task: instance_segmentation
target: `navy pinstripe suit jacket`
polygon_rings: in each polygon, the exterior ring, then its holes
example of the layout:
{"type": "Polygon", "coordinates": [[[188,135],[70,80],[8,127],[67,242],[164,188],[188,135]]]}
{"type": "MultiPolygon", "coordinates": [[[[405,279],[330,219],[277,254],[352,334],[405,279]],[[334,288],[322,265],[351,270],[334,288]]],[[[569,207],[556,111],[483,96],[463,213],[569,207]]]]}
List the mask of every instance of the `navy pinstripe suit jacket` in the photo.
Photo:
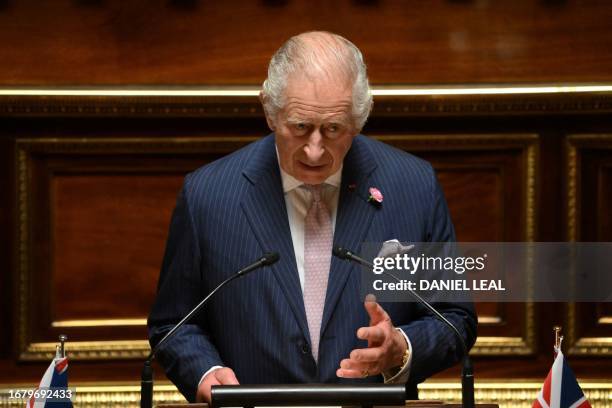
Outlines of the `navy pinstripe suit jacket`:
{"type": "MultiPolygon", "coordinates": [[[[319,364],[315,363],[309,348],[309,335],[276,154],[273,134],[187,175],[173,214],[155,302],[148,321],[151,345],[156,344],[166,332],[219,283],[268,251],[279,251],[280,262],[231,283],[191,323],[186,325],[160,350],[159,359],[167,374],[189,401],[194,401],[198,383],[203,373],[215,364],[231,367],[242,384],[324,382],[346,382],[334,375],[341,359],[347,357],[351,350],[367,346],[355,337],[357,328],[368,325],[369,320],[360,297],[360,268],[332,256],[332,261],[320,335],[319,364]]],[[[454,240],[454,231],[443,195],[431,167],[426,161],[359,134],[345,157],[334,239],[334,244],[358,250],[362,242],[380,242],[391,239],[414,242],[454,240]],[[367,202],[371,185],[377,187],[386,197],[380,209],[367,202]]],[[[413,354],[408,390],[416,397],[416,384],[460,359],[461,353],[451,331],[414,303],[383,303],[395,326],[401,327],[411,339],[413,354]]],[[[470,346],[476,337],[476,318],[472,305],[438,303],[437,307],[459,328],[470,346]]],[[[357,381],[381,381],[381,377],[375,377],[357,381]]]]}

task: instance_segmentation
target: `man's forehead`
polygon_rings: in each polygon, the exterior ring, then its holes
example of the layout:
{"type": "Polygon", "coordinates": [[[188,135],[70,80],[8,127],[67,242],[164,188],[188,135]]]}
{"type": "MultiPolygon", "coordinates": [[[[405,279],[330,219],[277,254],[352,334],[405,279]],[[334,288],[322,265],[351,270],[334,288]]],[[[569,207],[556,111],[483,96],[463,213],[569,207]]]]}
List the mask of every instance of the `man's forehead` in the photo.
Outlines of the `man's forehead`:
{"type": "Polygon", "coordinates": [[[345,120],[350,116],[351,110],[351,103],[328,103],[317,105],[315,105],[298,101],[289,101],[285,106],[284,111],[286,118],[290,120],[294,120],[305,119],[313,117],[317,117],[332,118],[340,120],[345,120]]]}
{"type": "Polygon", "coordinates": [[[312,71],[307,69],[294,72],[287,77],[285,89],[285,93],[300,93],[307,92],[313,94],[325,94],[331,91],[337,94],[351,95],[353,86],[353,80],[338,69],[331,68],[325,70],[315,69],[312,71]]]}
{"type": "Polygon", "coordinates": [[[314,83],[307,81],[300,81],[296,80],[287,84],[284,101],[286,109],[302,109],[318,111],[321,110],[343,110],[350,109],[352,102],[352,89],[333,83],[319,82],[321,83],[314,83]]]}

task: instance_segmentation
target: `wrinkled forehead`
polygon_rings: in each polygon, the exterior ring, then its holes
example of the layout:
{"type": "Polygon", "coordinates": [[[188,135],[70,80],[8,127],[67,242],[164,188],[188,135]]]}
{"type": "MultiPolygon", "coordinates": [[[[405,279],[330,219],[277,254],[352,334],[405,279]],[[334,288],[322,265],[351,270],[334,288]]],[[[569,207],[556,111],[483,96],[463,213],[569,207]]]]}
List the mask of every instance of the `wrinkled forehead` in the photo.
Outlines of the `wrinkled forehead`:
{"type": "Polygon", "coordinates": [[[317,81],[312,81],[304,77],[293,76],[287,83],[287,87],[285,89],[284,106],[283,110],[286,117],[301,118],[328,118],[332,116],[347,120],[351,117],[352,109],[352,87],[345,83],[324,78],[317,81]]]}

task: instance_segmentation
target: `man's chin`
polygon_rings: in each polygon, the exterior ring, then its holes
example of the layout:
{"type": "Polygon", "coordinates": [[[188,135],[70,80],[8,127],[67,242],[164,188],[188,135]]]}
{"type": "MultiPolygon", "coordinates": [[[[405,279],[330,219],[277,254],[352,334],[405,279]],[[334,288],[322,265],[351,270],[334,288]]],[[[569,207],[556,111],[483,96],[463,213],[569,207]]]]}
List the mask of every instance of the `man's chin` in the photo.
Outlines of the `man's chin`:
{"type": "Polygon", "coordinates": [[[314,185],[323,183],[330,175],[328,166],[324,166],[317,168],[304,168],[307,166],[301,165],[302,168],[296,178],[306,184],[310,184],[314,185]]]}
{"type": "Polygon", "coordinates": [[[310,172],[306,173],[303,173],[299,174],[296,178],[306,184],[315,185],[323,183],[323,182],[330,176],[325,173],[321,172],[320,174],[312,174],[315,172],[310,172]]]}
{"type": "Polygon", "coordinates": [[[310,175],[308,176],[297,177],[299,178],[297,179],[306,184],[310,184],[315,185],[323,183],[327,178],[326,176],[314,176],[310,175]]]}

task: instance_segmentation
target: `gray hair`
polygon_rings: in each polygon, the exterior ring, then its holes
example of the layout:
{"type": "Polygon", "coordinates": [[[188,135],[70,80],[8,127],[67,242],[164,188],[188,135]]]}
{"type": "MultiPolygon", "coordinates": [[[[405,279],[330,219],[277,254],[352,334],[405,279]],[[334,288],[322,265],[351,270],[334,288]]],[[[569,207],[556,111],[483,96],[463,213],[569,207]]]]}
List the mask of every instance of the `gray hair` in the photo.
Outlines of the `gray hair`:
{"type": "Polygon", "coordinates": [[[366,66],[361,52],[353,43],[341,36],[326,32],[309,32],[292,37],[276,51],[269,64],[267,78],[264,82],[262,91],[263,101],[263,107],[268,117],[273,118],[284,106],[284,93],[288,79],[291,74],[297,73],[311,77],[318,75],[330,76],[338,72],[342,74],[349,80],[353,81],[352,102],[352,114],[355,127],[359,132],[364,125],[371,110],[373,102],[366,71],[366,66]],[[312,46],[313,40],[317,46],[312,46]]]}

